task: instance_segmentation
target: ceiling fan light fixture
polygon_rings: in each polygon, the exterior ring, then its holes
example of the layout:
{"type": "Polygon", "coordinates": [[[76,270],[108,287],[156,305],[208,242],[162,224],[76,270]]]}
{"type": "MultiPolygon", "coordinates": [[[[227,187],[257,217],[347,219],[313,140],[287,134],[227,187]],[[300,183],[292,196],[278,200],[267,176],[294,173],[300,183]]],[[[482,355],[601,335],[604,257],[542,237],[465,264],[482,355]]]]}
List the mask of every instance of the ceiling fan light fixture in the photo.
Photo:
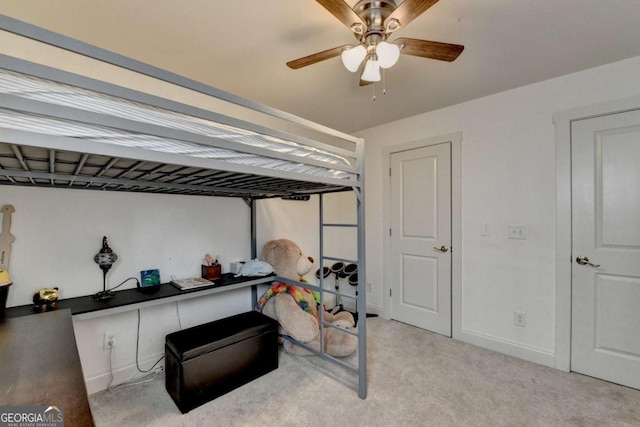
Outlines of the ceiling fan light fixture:
{"type": "Polygon", "coordinates": [[[386,69],[390,68],[397,63],[400,55],[400,47],[394,44],[389,43],[385,41],[381,41],[376,47],[376,54],[378,58],[378,65],[382,68],[386,69]]]}
{"type": "Polygon", "coordinates": [[[367,60],[367,61],[363,72],[361,78],[364,81],[373,82],[377,82],[381,80],[380,68],[377,60],[371,58],[367,60]]]}
{"type": "Polygon", "coordinates": [[[359,69],[360,65],[366,56],[367,54],[367,49],[363,45],[359,45],[354,47],[343,50],[341,56],[343,64],[347,70],[351,72],[355,72],[359,69]]]}

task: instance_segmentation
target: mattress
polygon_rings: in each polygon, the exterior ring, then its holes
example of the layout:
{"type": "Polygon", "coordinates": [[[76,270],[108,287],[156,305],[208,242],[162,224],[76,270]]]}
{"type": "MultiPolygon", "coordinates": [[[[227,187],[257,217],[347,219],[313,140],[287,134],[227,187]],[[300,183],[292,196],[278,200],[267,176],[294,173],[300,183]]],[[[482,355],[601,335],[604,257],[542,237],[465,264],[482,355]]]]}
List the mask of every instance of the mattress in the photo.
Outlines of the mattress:
{"type": "Polygon", "coordinates": [[[0,128],[20,130],[41,134],[69,137],[107,144],[223,161],[245,165],[316,176],[343,179],[355,179],[354,169],[348,159],[330,152],[283,139],[148,105],[97,92],[11,71],[0,69],[0,93],[24,99],[133,121],[181,132],[185,135],[197,135],[205,142],[200,143],[162,136],[152,135],[67,119],[6,108],[0,108],[0,128]],[[230,141],[238,145],[238,151],[209,145],[206,140],[219,140],[230,141]],[[254,147],[267,155],[243,152],[243,146],[254,147]],[[300,161],[291,161],[293,155],[300,161]]]}

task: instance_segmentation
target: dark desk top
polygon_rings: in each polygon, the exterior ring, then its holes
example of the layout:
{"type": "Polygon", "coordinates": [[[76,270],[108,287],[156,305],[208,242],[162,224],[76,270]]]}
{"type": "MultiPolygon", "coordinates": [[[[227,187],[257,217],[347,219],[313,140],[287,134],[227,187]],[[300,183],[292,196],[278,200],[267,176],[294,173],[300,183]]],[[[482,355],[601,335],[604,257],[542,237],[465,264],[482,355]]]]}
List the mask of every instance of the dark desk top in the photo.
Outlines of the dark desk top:
{"type": "MultiPolygon", "coordinates": [[[[129,305],[145,303],[162,299],[196,293],[203,294],[210,290],[222,288],[254,281],[262,278],[256,277],[235,277],[232,273],[227,273],[222,275],[221,279],[216,280],[214,285],[210,286],[187,290],[181,290],[174,286],[168,283],[160,285],[156,291],[152,293],[141,292],[137,289],[130,289],[119,291],[114,291],[117,296],[113,299],[105,301],[94,301],[91,295],[67,299],[63,299],[56,301],[55,307],[48,308],[46,312],[52,312],[69,309],[72,315],[77,315],[122,307],[129,305]]],[[[28,305],[18,306],[5,309],[4,317],[9,318],[31,315],[42,312],[33,305],[28,305]]],[[[271,276],[267,276],[265,281],[269,281],[271,276]]]]}
{"type": "Polygon", "coordinates": [[[15,318],[0,318],[0,403],[4,406],[56,406],[63,408],[65,425],[74,426],[94,426],[76,344],[70,310],[59,310],[53,312],[15,318]]]}

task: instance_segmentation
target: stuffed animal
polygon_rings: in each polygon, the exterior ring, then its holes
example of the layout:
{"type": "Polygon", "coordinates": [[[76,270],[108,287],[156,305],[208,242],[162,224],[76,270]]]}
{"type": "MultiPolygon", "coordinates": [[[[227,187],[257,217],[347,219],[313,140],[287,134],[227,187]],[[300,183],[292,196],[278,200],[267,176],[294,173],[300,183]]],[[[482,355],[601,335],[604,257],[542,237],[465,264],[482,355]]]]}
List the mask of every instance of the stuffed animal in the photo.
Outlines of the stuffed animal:
{"type": "MultiPolygon", "coordinates": [[[[305,288],[276,282],[263,295],[258,302],[257,309],[263,313],[279,322],[281,333],[289,336],[317,350],[320,348],[320,334],[318,306],[313,293],[305,288]]],[[[295,281],[303,281],[302,277],[313,269],[313,258],[304,256],[299,246],[291,240],[285,239],[268,241],[264,246],[261,258],[273,267],[277,275],[295,281]]],[[[358,343],[357,337],[343,332],[336,328],[330,327],[324,327],[324,347],[325,353],[337,357],[344,357],[352,354],[356,351],[358,343]]],[[[352,329],[356,325],[351,313],[345,311],[335,314],[324,311],[322,315],[325,321],[344,329],[352,329]]],[[[284,348],[287,352],[298,355],[308,355],[312,354],[303,348],[283,339],[284,348]]]]}

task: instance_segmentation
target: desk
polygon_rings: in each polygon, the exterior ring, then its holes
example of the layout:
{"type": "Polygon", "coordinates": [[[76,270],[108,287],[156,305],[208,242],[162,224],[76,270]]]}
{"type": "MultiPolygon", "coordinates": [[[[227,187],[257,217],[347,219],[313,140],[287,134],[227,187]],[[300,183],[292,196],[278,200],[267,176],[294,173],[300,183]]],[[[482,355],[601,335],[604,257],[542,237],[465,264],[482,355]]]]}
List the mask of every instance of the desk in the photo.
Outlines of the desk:
{"type": "MultiPolygon", "coordinates": [[[[94,301],[91,296],[85,296],[59,300],[54,307],[47,311],[55,311],[69,309],[74,320],[82,320],[110,315],[153,306],[234,290],[251,286],[252,288],[260,284],[267,284],[274,280],[274,275],[262,277],[236,277],[232,274],[228,273],[222,275],[221,279],[216,280],[214,285],[205,287],[187,290],[181,290],[168,283],[160,285],[158,290],[153,293],[147,293],[141,292],[136,289],[129,289],[115,292],[116,298],[105,301],[94,301]]],[[[30,315],[39,313],[32,304],[5,309],[5,317],[10,318],[30,315]]]]}
{"type": "Polygon", "coordinates": [[[66,309],[39,315],[0,319],[0,376],[1,380],[0,393],[0,404],[4,406],[57,406],[63,408],[65,425],[74,426],[94,426],[93,420],[89,405],[84,378],[77,349],[70,310],[66,309]]]}

